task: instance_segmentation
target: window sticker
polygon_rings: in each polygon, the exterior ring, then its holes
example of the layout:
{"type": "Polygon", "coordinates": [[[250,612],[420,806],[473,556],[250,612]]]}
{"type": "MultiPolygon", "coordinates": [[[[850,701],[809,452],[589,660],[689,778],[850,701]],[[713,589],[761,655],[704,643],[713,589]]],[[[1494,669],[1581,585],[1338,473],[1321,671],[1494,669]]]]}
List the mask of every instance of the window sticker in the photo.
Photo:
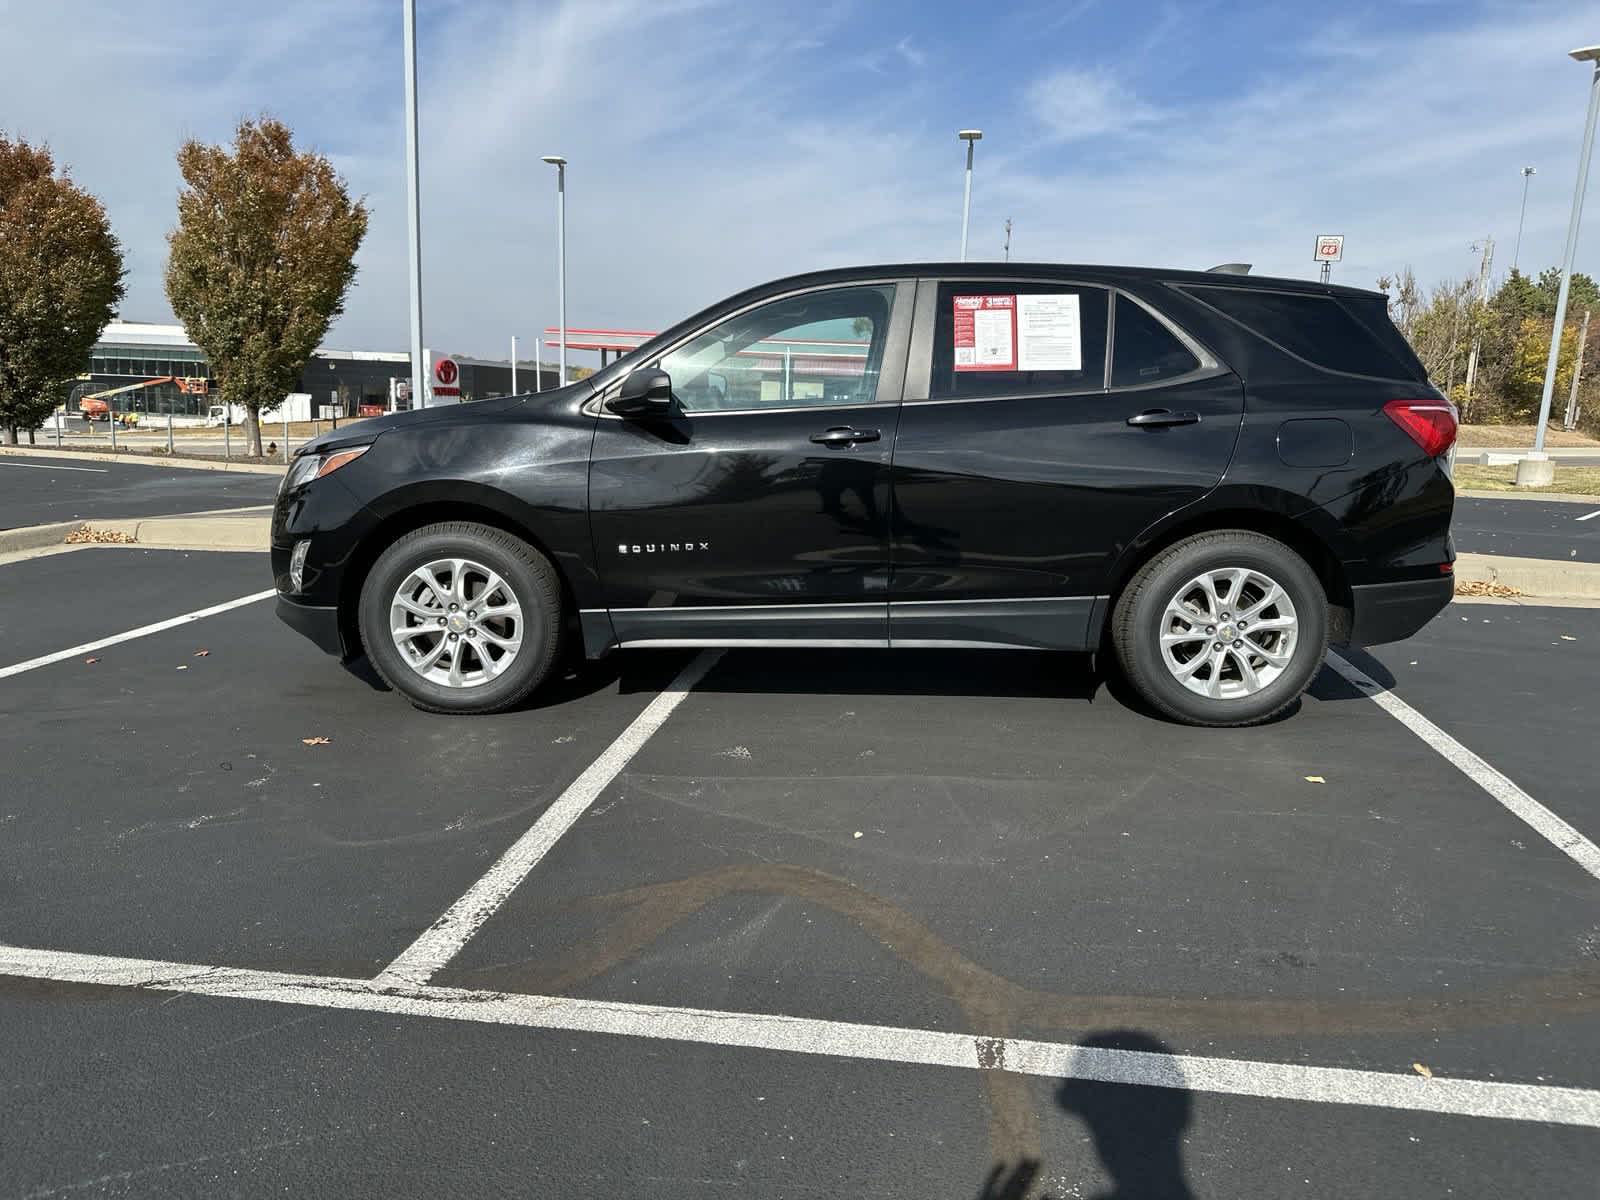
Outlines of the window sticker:
{"type": "Polygon", "coordinates": [[[1017,314],[1017,370],[1080,371],[1082,367],[1080,296],[1075,294],[1037,294],[1016,296],[1017,314]]]}
{"type": "Polygon", "coordinates": [[[985,371],[1017,371],[1016,309],[1019,298],[1013,295],[957,295],[953,297],[954,313],[954,370],[958,372],[985,371]]]}

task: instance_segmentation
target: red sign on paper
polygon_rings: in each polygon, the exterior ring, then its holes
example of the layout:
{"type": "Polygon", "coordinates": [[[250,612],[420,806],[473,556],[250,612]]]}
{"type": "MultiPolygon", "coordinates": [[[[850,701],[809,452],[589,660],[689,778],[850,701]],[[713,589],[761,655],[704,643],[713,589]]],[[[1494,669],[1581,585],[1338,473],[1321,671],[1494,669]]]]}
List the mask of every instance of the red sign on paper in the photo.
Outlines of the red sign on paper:
{"type": "Polygon", "coordinates": [[[954,368],[956,372],[979,371],[1015,371],[1017,367],[1016,297],[1012,295],[958,295],[953,298],[954,336],[954,368]]]}

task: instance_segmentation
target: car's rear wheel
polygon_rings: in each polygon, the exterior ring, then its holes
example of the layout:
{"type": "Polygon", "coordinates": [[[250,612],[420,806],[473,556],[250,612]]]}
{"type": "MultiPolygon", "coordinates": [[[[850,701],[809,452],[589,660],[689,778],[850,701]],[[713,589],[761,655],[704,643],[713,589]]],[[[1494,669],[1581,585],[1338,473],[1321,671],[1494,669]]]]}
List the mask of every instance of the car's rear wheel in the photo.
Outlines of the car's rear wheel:
{"type": "Polygon", "coordinates": [[[1192,536],[1164,550],[1141,568],[1118,599],[1110,630],[1119,665],[1141,698],[1167,717],[1202,726],[1242,726],[1270,720],[1296,701],[1318,672],[1327,651],[1327,599],[1319,578],[1301,556],[1279,541],[1250,531],[1226,530],[1192,536]]]}
{"type": "Polygon", "coordinates": [[[383,679],[418,707],[433,712],[469,714],[499,712],[524,700],[549,674],[557,656],[561,619],[560,585],[555,570],[539,551],[504,531],[467,521],[429,525],[403,536],[381,554],[364,581],[359,602],[359,625],[367,656],[383,679]]]}

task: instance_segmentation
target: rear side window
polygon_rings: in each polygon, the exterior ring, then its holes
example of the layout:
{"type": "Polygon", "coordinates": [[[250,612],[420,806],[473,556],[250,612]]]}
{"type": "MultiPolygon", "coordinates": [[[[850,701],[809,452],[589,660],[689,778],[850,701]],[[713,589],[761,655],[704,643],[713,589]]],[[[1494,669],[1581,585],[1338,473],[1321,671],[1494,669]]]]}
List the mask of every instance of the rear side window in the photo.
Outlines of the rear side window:
{"type": "Polygon", "coordinates": [[[1336,299],[1326,296],[1203,286],[1186,289],[1197,298],[1228,315],[1280,347],[1320,367],[1344,372],[1388,378],[1411,378],[1414,374],[1386,348],[1368,327],[1354,318],[1336,299]]]}
{"type": "Polygon", "coordinates": [[[1159,383],[1197,370],[1201,365],[1198,359],[1170,330],[1139,304],[1120,294],[1117,298],[1113,337],[1112,387],[1128,387],[1159,383]]]}
{"type": "Polygon", "coordinates": [[[1104,386],[1108,301],[1103,288],[1046,283],[960,281],[940,285],[930,383],[930,398],[948,399],[1098,391],[1104,386]]]}

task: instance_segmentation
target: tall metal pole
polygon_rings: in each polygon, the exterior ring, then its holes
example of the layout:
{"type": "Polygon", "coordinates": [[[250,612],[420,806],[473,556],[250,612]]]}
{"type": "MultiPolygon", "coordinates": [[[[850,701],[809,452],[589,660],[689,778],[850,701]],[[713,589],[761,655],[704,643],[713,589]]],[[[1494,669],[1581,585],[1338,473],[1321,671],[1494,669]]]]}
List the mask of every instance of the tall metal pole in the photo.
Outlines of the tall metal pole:
{"type": "Polygon", "coordinates": [[[557,168],[558,277],[558,305],[560,344],[558,387],[567,384],[567,340],[565,277],[565,228],[564,224],[565,198],[564,182],[566,161],[564,157],[557,155],[547,155],[541,160],[557,168]]]}
{"type": "Polygon", "coordinates": [[[511,338],[511,395],[518,394],[518,359],[517,336],[513,334],[511,338]]]}
{"type": "Polygon", "coordinates": [[[960,254],[960,261],[964,262],[967,258],[968,236],[975,138],[966,136],[965,130],[961,135],[967,144],[960,254]]]}
{"type": "Polygon", "coordinates": [[[420,240],[420,172],[419,167],[415,0],[404,0],[404,37],[408,218],[409,252],[411,405],[413,409],[425,406],[423,350],[422,279],[420,240]]]}
{"type": "Polygon", "coordinates": [[[1474,320],[1473,334],[1466,375],[1463,409],[1470,403],[1477,369],[1481,340],[1481,308],[1487,297],[1488,280],[1493,258],[1494,241],[1491,235],[1484,238],[1478,282],[1474,292],[1473,307],[1474,320]]]}
{"type": "Polygon", "coordinates": [[[1592,311],[1586,309],[1581,323],[1576,353],[1576,358],[1569,391],[1569,396],[1562,427],[1569,432],[1575,428],[1578,417],[1578,389],[1584,361],[1587,332],[1592,311]]]}
{"type": "Polygon", "coordinates": [[[1011,234],[1013,223],[1011,218],[1007,218],[1004,224],[1005,235],[1004,254],[1004,260],[1009,263],[1009,254],[1011,238],[1011,234]]]}
{"type": "Polygon", "coordinates": [[[564,386],[568,383],[567,350],[568,337],[566,312],[565,267],[566,248],[565,241],[565,191],[564,186],[565,162],[558,164],[557,210],[558,222],[558,321],[560,329],[559,386],[564,386]]]}
{"type": "Polygon", "coordinates": [[[1532,166],[1525,166],[1520,169],[1524,180],[1524,184],[1512,266],[1512,272],[1516,273],[1520,256],[1520,245],[1522,238],[1530,179],[1532,175],[1536,174],[1536,169],[1532,166]]]}
{"type": "Polygon", "coordinates": [[[536,339],[535,374],[536,384],[535,389],[536,393],[542,392],[542,355],[544,342],[542,337],[536,339]]]}
{"type": "MultiPolygon", "coordinates": [[[[1545,436],[1557,371],[1561,338],[1568,300],[1572,267],[1578,236],[1590,162],[1597,114],[1600,110],[1600,46],[1584,52],[1595,63],[1591,77],[1590,96],[1569,226],[1563,257],[1562,271],[1538,419],[1534,449],[1536,461],[1544,460],[1545,436]]],[[[1548,470],[1537,473],[1548,475],[1548,470]]]]}

